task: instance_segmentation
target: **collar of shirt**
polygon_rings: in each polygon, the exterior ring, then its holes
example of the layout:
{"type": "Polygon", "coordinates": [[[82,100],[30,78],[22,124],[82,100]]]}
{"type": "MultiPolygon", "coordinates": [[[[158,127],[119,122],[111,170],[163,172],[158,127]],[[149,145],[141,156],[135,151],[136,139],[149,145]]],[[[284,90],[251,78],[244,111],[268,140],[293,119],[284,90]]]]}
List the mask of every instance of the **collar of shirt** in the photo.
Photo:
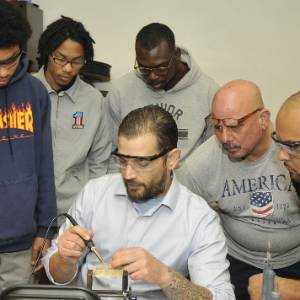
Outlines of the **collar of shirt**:
{"type": "Polygon", "coordinates": [[[38,75],[38,77],[43,83],[47,90],[49,94],[54,93],[58,95],[58,96],[62,96],[66,94],[71,101],[75,103],[77,101],[77,97],[75,97],[75,94],[79,84],[80,80],[81,80],[79,76],[77,75],[75,80],[71,86],[68,89],[57,92],[50,86],[46,79],[43,67],[39,70],[38,75]]]}
{"type": "Polygon", "coordinates": [[[173,176],[172,182],[170,187],[166,194],[162,197],[156,198],[154,199],[150,199],[151,203],[149,206],[149,209],[145,210],[142,208],[138,208],[139,204],[134,203],[129,199],[127,193],[125,185],[123,181],[122,182],[118,187],[115,192],[115,196],[119,196],[124,198],[126,201],[130,201],[133,205],[136,211],[137,210],[139,214],[143,214],[145,216],[150,216],[154,214],[159,208],[163,206],[167,207],[171,210],[174,210],[177,204],[178,198],[180,191],[179,183],[176,178],[174,173],[172,176],[173,176]]]}

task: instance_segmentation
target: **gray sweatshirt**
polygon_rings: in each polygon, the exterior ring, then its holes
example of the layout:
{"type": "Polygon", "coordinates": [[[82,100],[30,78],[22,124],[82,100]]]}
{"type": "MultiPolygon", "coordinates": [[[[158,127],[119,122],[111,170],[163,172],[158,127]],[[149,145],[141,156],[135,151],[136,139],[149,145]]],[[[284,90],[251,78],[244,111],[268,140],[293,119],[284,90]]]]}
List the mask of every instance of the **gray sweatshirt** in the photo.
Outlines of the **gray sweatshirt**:
{"type": "Polygon", "coordinates": [[[70,207],[77,194],[90,178],[98,177],[107,173],[108,161],[112,148],[107,121],[103,108],[103,98],[100,92],[77,77],[74,83],[68,90],[57,93],[50,86],[47,82],[44,75],[42,68],[36,76],[40,79],[48,90],[51,102],[51,124],[55,179],[58,213],[66,212],[70,207]]]}
{"type": "Polygon", "coordinates": [[[137,108],[152,104],[157,104],[172,114],[177,124],[179,131],[179,147],[182,151],[181,159],[183,160],[191,154],[194,149],[212,134],[211,128],[205,131],[206,126],[205,117],[209,115],[213,97],[219,86],[210,78],[202,72],[198,66],[185,49],[181,48],[181,60],[189,66],[190,70],[171,90],[154,90],[147,86],[143,80],[138,77],[134,71],[132,71],[118,80],[107,96],[109,113],[111,117],[113,134],[114,146],[117,146],[117,135],[118,127],[122,119],[131,111],[137,108]]]}
{"type": "Polygon", "coordinates": [[[263,268],[263,262],[266,256],[267,245],[269,239],[271,244],[272,262],[274,268],[283,268],[300,261],[300,202],[293,186],[288,172],[284,166],[277,158],[277,147],[273,144],[267,152],[259,159],[255,161],[231,161],[226,154],[222,152],[221,147],[214,135],[196,150],[184,163],[176,173],[178,179],[191,190],[200,195],[213,207],[219,212],[227,240],[229,254],[238,259],[256,267],[263,268]]]}

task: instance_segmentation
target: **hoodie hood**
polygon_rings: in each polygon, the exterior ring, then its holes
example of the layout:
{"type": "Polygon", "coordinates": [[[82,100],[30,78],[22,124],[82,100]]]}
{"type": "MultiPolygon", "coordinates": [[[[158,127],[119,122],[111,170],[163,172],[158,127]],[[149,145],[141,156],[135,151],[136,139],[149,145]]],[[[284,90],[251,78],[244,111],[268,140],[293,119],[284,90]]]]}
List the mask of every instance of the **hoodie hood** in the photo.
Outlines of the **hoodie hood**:
{"type": "Polygon", "coordinates": [[[188,87],[194,84],[198,81],[202,74],[202,72],[197,64],[186,49],[182,47],[177,47],[180,49],[181,53],[181,61],[189,66],[189,70],[179,82],[171,89],[169,91],[175,92],[188,87]]]}
{"type": "Polygon", "coordinates": [[[26,54],[23,53],[21,56],[21,58],[18,66],[15,73],[11,79],[7,86],[3,87],[4,88],[9,87],[17,81],[24,77],[24,76],[27,72],[29,64],[28,58],[27,58],[26,54]]]}

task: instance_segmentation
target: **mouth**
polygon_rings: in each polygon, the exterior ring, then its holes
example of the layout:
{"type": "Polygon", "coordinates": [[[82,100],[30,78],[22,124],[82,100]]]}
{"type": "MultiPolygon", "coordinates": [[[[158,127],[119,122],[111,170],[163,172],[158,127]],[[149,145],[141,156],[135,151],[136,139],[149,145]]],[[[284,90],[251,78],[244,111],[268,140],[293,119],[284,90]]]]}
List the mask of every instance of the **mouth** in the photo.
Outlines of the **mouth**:
{"type": "Polygon", "coordinates": [[[0,85],[4,85],[8,83],[9,82],[9,78],[5,78],[7,79],[0,79],[0,85]]]}
{"type": "Polygon", "coordinates": [[[161,82],[148,82],[148,85],[152,87],[154,89],[162,89],[164,85],[164,82],[160,81],[161,82]]]}
{"type": "Polygon", "coordinates": [[[240,147],[235,145],[225,144],[222,145],[222,146],[225,151],[232,153],[236,152],[240,150],[240,147]]]}
{"type": "Polygon", "coordinates": [[[66,76],[60,75],[59,78],[61,81],[65,82],[69,82],[73,79],[72,78],[71,76],[66,76]]]}
{"type": "Polygon", "coordinates": [[[126,185],[129,190],[136,190],[141,188],[142,186],[143,188],[143,184],[135,182],[128,182],[127,180],[126,185]]]}

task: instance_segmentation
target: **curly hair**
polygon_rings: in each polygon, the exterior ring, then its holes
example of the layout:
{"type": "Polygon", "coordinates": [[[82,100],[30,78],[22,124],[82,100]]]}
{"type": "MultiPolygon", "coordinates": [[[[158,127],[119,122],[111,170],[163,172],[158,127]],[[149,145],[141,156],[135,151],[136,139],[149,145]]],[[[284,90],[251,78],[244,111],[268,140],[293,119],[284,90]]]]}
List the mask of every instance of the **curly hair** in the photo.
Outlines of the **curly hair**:
{"type": "Polygon", "coordinates": [[[9,48],[16,45],[19,45],[21,49],[25,49],[27,40],[30,38],[32,32],[29,23],[23,13],[15,6],[3,0],[0,0],[0,49],[9,48]]]}
{"type": "Polygon", "coordinates": [[[46,29],[42,34],[39,40],[38,49],[38,55],[37,60],[40,67],[44,66],[47,68],[48,61],[49,55],[59,47],[65,40],[70,39],[77,42],[83,46],[84,50],[85,58],[86,62],[92,61],[94,56],[94,51],[93,44],[95,43],[88,31],[87,32],[82,23],[65,16],[61,16],[61,18],[48,25],[46,29]]]}
{"type": "Polygon", "coordinates": [[[170,50],[174,50],[175,48],[175,37],[173,31],[167,26],[163,24],[159,23],[152,23],[143,27],[138,33],[136,37],[136,46],[138,45],[145,49],[150,50],[151,50],[159,45],[162,41],[166,41],[168,45],[170,50]]]}

